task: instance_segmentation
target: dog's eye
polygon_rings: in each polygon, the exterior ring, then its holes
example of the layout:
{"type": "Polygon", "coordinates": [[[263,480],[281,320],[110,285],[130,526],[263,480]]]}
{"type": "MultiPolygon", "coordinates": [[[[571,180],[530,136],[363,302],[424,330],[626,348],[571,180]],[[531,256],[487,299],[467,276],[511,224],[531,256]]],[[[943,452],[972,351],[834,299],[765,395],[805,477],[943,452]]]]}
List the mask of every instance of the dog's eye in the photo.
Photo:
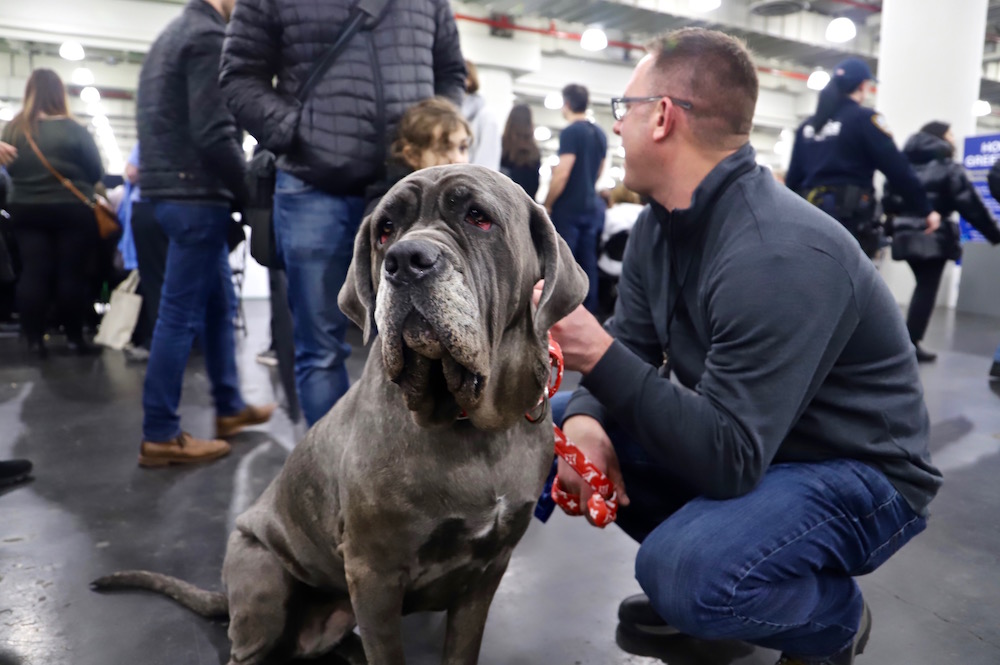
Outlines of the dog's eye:
{"type": "Polygon", "coordinates": [[[492,221],[479,210],[475,208],[470,208],[466,214],[465,221],[487,232],[492,226],[492,221]]]}
{"type": "Polygon", "coordinates": [[[393,223],[391,219],[386,219],[379,225],[379,245],[385,244],[392,232],[394,227],[393,223]]]}

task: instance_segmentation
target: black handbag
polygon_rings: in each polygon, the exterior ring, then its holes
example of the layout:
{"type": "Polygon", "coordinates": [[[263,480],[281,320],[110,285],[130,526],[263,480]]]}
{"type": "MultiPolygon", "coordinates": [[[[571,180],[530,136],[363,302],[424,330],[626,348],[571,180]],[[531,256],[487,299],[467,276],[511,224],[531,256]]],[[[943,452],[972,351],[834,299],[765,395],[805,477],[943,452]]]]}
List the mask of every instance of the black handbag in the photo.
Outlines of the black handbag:
{"type": "MultiPolygon", "coordinates": [[[[276,157],[273,152],[259,146],[248,166],[246,179],[250,198],[244,209],[244,220],[251,228],[250,254],[261,266],[277,269],[285,268],[276,250],[273,220],[273,210],[276,173],[276,157]]],[[[375,21],[368,27],[373,30],[381,18],[387,5],[392,0],[358,0],[354,5],[347,21],[331,47],[316,63],[294,96],[300,103],[304,103],[309,94],[346,46],[348,42],[368,18],[375,21]]]]}
{"type": "Polygon", "coordinates": [[[908,260],[958,260],[962,253],[959,236],[958,224],[949,220],[942,220],[940,229],[933,233],[925,233],[927,220],[923,217],[901,216],[893,219],[892,226],[893,231],[892,242],[892,258],[899,261],[908,260]]]}

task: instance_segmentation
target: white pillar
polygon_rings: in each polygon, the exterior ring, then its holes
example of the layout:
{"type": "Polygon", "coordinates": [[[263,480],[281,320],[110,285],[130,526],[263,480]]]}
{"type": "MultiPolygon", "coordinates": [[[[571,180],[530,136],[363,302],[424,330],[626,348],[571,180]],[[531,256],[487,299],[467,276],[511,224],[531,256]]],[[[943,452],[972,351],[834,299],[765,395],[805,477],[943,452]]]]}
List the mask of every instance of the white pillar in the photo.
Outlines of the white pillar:
{"type": "MultiPolygon", "coordinates": [[[[882,4],[880,50],[879,48],[877,110],[882,111],[899,147],[923,125],[934,120],[949,122],[958,147],[956,156],[960,158],[964,138],[976,132],[972,107],[979,94],[988,0],[884,0],[882,4]]],[[[906,263],[887,261],[882,266],[883,275],[899,302],[908,303],[915,283],[906,263]]],[[[955,265],[950,262],[938,293],[938,304],[954,305],[948,295],[954,293],[955,265]]]]}
{"type": "Polygon", "coordinates": [[[485,65],[478,65],[479,82],[480,86],[478,93],[485,99],[487,107],[491,110],[498,121],[502,130],[505,124],[514,100],[513,85],[513,77],[510,71],[485,65]]]}

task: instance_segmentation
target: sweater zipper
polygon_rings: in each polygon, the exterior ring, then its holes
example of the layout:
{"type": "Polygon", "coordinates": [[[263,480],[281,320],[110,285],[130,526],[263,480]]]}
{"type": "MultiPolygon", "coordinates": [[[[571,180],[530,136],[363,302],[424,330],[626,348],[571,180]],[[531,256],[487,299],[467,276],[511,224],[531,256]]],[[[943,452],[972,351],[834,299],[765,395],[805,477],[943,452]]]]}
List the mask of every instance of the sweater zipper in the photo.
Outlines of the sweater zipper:
{"type": "Polygon", "coordinates": [[[372,64],[375,90],[376,114],[376,129],[378,140],[378,152],[376,156],[380,177],[384,176],[384,165],[386,158],[385,142],[386,138],[386,117],[384,105],[384,98],[379,61],[374,43],[373,31],[365,31],[366,41],[372,64]]]}

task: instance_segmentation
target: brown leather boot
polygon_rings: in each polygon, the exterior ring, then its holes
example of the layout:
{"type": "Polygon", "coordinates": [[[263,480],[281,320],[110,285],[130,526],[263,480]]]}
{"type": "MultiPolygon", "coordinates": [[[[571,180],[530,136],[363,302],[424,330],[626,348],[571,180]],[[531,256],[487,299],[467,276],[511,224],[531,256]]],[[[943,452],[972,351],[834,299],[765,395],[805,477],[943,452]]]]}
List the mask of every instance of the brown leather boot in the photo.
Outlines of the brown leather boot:
{"type": "Polygon", "coordinates": [[[232,436],[240,432],[246,427],[262,424],[269,421],[277,405],[273,403],[261,406],[248,405],[239,413],[229,416],[217,416],[216,421],[216,437],[220,439],[232,436]]]}
{"type": "Polygon", "coordinates": [[[140,467],[161,467],[173,464],[193,464],[211,461],[229,454],[231,447],[227,442],[220,440],[209,440],[197,439],[184,431],[175,438],[166,442],[157,442],[143,441],[138,462],[140,467]]]}

